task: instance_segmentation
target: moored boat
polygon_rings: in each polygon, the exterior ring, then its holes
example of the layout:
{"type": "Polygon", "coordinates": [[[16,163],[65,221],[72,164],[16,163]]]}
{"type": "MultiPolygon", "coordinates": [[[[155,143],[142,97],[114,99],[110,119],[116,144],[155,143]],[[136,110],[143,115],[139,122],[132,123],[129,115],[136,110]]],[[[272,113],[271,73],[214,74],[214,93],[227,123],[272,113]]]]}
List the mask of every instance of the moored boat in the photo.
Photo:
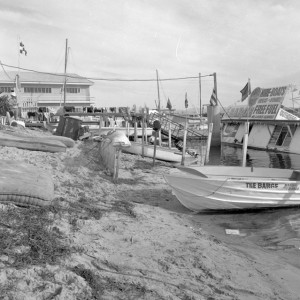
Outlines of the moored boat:
{"type": "Polygon", "coordinates": [[[211,209],[219,210],[228,209],[245,209],[268,208],[293,206],[300,205],[300,172],[295,170],[268,168],[235,167],[221,166],[204,166],[202,167],[194,166],[182,167],[172,174],[164,176],[166,181],[170,186],[173,192],[181,203],[190,210],[198,212],[202,210],[211,209]]]}
{"type": "MultiPolygon", "coordinates": [[[[255,88],[248,99],[248,104],[233,105],[226,108],[225,113],[222,119],[223,126],[221,132],[222,143],[237,146],[243,146],[245,132],[247,131],[248,139],[247,146],[248,148],[282,152],[300,154],[300,116],[298,107],[290,107],[291,103],[291,93],[296,92],[292,90],[287,86],[272,88],[255,88]],[[246,122],[250,125],[246,127],[246,122]]],[[[298,96],[300,92],[297,89],[298,96]]]]}

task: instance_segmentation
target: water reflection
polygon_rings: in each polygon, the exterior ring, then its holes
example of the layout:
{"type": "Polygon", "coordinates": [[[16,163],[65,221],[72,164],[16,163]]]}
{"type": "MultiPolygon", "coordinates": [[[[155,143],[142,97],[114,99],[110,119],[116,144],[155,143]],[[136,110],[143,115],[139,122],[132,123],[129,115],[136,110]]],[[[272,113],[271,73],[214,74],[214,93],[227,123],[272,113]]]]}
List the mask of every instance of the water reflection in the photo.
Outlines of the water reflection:
{"type": "MultiPolygon", "coordinates": [[[[300,155],[267,151],[248,149],[246,159],[246,166],[261,167],[275,168],[288,169],[300,169],[300,155]]],[[[223,146],[216,148],[212,147],[210,152],[209,165],[218,165],[237,166],[241,166],[243,157],[242,148],[225,145],[221,145],[223,146]]]]}
{"type": "Polygon", "coordinates": [[[200,226],[212,234],[216,235],[220,238],[225,237],[227,242],[231,239],[235,242],[246,240],[257,245],[267,250],[274,252],[283,257],[291,264],[300,268],[300,208],[294,207],[293,208],[277,209],[250,210],[236,211],[202,212],[193,217],[194,222],[201,223],[200,226]],[[238,231],[239,235],[229,235],[225,233],[227,229],[238,231]]]}

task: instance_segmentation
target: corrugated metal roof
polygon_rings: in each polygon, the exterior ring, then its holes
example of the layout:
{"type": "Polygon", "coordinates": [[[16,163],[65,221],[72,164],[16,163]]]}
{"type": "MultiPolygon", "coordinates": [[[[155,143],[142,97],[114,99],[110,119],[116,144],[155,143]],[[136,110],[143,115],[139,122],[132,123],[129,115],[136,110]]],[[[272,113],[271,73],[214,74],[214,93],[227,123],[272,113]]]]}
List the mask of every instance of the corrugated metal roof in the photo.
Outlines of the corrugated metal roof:
{"type": "MultiPolygon", "coordinates": [[[[65,79],[64,74],[51,74],[32,72],[19,72],[20,80],[21,83],[46,83],[50,84],[53,83],[58,83],[63,84],[65,79]]],[[[76,74],[71,73],[67,73],[67,83],[80,84],[89,85],[93,85],[93,82],[87,79],[76,74]]],[[[14,82],[15,78],[18,73],[17,71],[9,71],[5,72],[0,72],[0,83],[3,82],[14,82]]]]}

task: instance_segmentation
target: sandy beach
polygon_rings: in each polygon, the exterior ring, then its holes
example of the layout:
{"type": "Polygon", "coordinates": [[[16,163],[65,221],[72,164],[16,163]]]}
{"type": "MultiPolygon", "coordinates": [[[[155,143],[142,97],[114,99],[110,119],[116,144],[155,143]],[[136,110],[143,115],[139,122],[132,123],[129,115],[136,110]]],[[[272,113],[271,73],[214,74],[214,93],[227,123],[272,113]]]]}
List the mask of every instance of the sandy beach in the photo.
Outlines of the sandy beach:
{"type": "MultiPolygon", "coordinates": [[[[0,299],[171,299],[205,299],[265,299],[300,300],[300,269],[269,252],[247,241],[221,239],[219,233],[213,234],[213,229],[209,233],[203,229],[200,222],[195,222],[193,213],[182,206],[171,192],[162,175],[174,171],[172,164],[158,161],[152,167],[152,159],[122,153],[118,183],[113,183],[111,175],[104,167],[99,156],[99,143],[90,140],[76,141],[75,147],[69,148],[63,153],[54,153],[24,150],[11,147],[0,147],[0,158],[7,160],[19,160],[47,171],[51,174],[55,187],[55,198],[50,208],[30,208],[1,204],[0,217],[0,299]],[[28,237],[15,242],[18,236],[28,237]],[[39,230],[43,230],[43,236],[38,236],[39,230]],[[7,241],[8,234],[11,238],[11,242],[7,241]]],[[[48,131],[25,129],[24,134],[40,136],[51,135],[48,131]]]]}

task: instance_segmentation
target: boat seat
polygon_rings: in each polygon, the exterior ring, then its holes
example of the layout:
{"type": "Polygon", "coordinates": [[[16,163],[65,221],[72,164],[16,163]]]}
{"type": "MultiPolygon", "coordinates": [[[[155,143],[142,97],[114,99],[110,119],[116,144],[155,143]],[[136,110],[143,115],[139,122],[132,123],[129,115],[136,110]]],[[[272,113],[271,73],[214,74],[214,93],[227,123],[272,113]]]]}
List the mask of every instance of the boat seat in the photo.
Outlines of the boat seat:
{"type": "Polygon", "coordinates": [[[300,181],[300,170],[293,170],[292,174],[290,178],[292,180],[300,181]]]}

